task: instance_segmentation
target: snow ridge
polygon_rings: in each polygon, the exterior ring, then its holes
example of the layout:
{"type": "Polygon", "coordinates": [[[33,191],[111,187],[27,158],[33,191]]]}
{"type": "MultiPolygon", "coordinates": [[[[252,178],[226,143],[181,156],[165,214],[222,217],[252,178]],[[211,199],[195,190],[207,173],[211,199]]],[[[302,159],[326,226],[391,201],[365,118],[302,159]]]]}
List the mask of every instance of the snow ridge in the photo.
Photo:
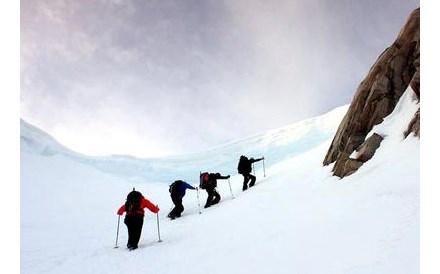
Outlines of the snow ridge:
{"type": "Polygon", "coordinates": [[[57,154],[66,156],[78,162],[90,165],[102,171],[122,177],[129,177],[134,181],[169,181],[177,177],[182,177],[194,180],[194,170],[216,170],[220,172],[229,172],[236,169],[236,165],[240,155],[248,155],[256,157],[265,156],[268,160],[266,164],[270,166],[277,162],[302,153],[321,144],[333,136],[336,128],[348,108],[347,104],[326,114],[277,129],[272,130],[243,139],[227,143],[209,150],[186,155],[174,156],[159,158],[148,158],[144,159],[123,155],[119,155],[95,157],[83,155],[75,152],[58,143],[55,139],[46,133],[22,120],[21,121],[21,144],[24,151],[40,155],[51,156],[57,154]]]}

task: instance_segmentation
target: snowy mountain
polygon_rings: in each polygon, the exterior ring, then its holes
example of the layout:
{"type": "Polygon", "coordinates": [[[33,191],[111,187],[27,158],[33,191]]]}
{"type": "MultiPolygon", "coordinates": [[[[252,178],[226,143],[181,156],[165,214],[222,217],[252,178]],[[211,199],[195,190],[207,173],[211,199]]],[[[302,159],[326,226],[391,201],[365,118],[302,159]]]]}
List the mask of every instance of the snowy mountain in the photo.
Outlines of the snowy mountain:
{"type": "Polygon", "coordinates": [[[354,273],[419,273],[419,221],[420,139],[410,136],[404,140],[398,131],[418,109],[418,103],[409,87],[395,109],[375,130],[386,136],[373,158],[362,166],[355,174],[341,179],[331,175],[332,166],[322,166],[322,160],[347,109],[346,105],[322,116],[229,143],[210,150],[187,155],[163,158],[141,159],[125,156],[88,157],[69,150],[48,135],[21,120],[21,273],[125,273],[134,272],[157,273],[354,273]],[[183,201],[185,208],[182,218],[171,221],[165,217],[171,208],[168,186],[173,180],[182,179],[194,185],[198,182],[199,170],[230,174],[231,193],[227,180],[220,180],[218,188],[223,200],[209,209],[199,208],[207,198],[206,192],[188,191],[183,201]],[[151,212],[146,213],[139,249],[129,252],[126,248],[127,232],[121,218],[118,242],[119,248],[115,248],[118,218],[116,212],[133,186],[161,208],[158,218],[151,212]],[[255,164],[257,184],[245,192],[241,192],[242,178],[235,170],[238,159],[241,154],[255,157],[266,156],[265,178],[261,162],[255,164]],[[162,242],[158,242],[158,223],[162,242]]]}

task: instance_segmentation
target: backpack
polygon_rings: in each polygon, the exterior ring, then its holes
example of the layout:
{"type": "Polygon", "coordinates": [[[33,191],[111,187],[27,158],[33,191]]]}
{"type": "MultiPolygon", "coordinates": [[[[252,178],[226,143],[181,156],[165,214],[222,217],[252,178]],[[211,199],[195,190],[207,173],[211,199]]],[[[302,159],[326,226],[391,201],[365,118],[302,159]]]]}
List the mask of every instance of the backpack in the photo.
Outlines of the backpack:
{"type": "Polygon", "coordinates": [[[171,195],[178,195],[180,186],[181,186],[182,181],[180,180],[178,180],[174,182],[170,185],[169,190],[170,194],[171,192],[171,195]]]}
{"type": "Polygon", "coordinates": [[[241,156],[239,161],[237,169],[239,174],[247,174],[251,172],[252,170],[251,164],[246,156],[241,156]]]}
{"type": "Polygon", "coordinates": [[[133,190],[127,196],[127,198],[125,204],[125,210],[127,213],[130,212],[136,212],[140,210],[141,210],[141,205],[142,195],[140,192],[133,190]]]}
{"type": "Polygon", "coordinates": [[[200,183],[199,187],[202,189],[206,189],[206,188],[208,185],[210,181],[209,178],[209,173],[207,172],[205,172],[200,175],[200,183]]]}

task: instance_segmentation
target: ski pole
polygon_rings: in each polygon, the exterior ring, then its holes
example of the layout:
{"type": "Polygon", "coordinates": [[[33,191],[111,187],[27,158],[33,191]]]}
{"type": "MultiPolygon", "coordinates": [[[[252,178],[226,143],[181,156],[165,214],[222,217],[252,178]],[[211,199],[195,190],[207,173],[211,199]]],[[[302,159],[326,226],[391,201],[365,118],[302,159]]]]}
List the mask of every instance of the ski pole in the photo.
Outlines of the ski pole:
{"type": "Polygon", "coordinates": [[[116,240],[115,247],[113,248],[117,248],[119,247],[118,244],[119,227],[120,221],[120,215],[118,215],[118,220],[117,229],[116,240]]]}
{"type": "Polygon", "coordinates": [[[252,163],[252,167],[253,175],[256,175],[256,172],[254,167],[254,163],[252,163]]]}
{"type": "Polygon", "coordinates": [[[263,167],[264,177],[266,177],[265,168],[265,161],[264,163],[265,158],[263,156],[263,167]]]}
{"type": "Polygon", "coordinates": [[[197,196],[198,204],[199,214],[201,214],[200,204],[199,193],[199,188],[197,188],[197,196]]]}
{"type": "Polygon", "coordinates": [[[233,200],[234,198],[234,197],[231,186],[230,181],[230,180],[228,177],[228,182],[231,194],[232,198],[233,200]]]}
{"type": "Polygon", "coordinates": [[[158,242],[161,242],[162,241],[160,235],[160,230],[159,219],[159,215],[157,211],[156,215],[157,219],[157,224],[158,234],[158,238],[159,238],[158,242]]]}

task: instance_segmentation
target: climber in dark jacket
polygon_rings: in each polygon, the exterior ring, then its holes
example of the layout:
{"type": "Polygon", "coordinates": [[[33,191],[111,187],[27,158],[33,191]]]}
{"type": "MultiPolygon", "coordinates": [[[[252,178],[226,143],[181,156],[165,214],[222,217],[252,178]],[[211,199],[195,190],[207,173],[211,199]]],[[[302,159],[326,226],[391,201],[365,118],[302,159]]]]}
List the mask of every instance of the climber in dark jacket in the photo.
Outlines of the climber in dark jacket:
{"type": "Polygon", "coordinates": [[[252,171],[252,164],[259,161],[264,160],[264,157],[255,159],[253,158],[248,159],[246,156],[242,155],[240,158],[238,166],[238,173],[243,175],[244,179],[243,184],[243,191],[245,191],[248,187],[248,183],[250,180],[249,187],[255,186],[254,185],[256,181],[256,177],[254,175],[250,174],[252,171]]]}
{"type": "Polygon", "coordinates": [[[201,188],[206,190],[208,194],[208,197],[206,203],[204,207],[207,208],[219,202],[221,198],[220,194],[218,193],[216,189],[217,185],[217,179],[229,179],[231,175],[223,176],[219,173],[211,173],[205,172],[200,175],[200,186],[201,188]]]}
{"type": "Polygon", "coordinates": [[[169,188],[171,198],[173,203],[175,206],[168,215],[169,219],[174,219],[182,216],[181,215],[181,214],[184,210],[183,202],[182,200],[186,193],[186,189],[188,189],[197,190],[198,188],[192,186],[185,182],[181,180],[178,180],[174,182],[174,183],[170,185],[170,190],[169,188]]]}

